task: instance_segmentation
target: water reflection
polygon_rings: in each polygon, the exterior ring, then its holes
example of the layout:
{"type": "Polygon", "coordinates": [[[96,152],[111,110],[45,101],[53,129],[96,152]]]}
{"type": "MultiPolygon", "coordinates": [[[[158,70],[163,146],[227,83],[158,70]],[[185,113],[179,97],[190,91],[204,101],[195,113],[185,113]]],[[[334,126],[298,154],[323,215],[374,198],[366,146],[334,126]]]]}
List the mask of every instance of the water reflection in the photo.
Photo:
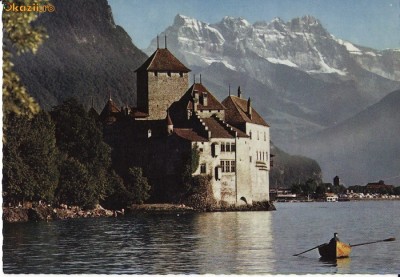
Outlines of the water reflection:
{"type": "Polygon", "coordinates": [[[322,258],[321,257],[319,261],[325,266],[335,268],[335,273],[344,273],[349,272],[350,267],[351,263],[351,258],[349,257],[346,258],[342,258],[333,260],[329,260],[322,258]]]}
{"type": "Polygon", "coordinates": [[[195,233],[198,233],[199,238],[196,248],[197,253],[202,254],[198,257],[203,269],[202,273],[228,274],[231,273],[242,274],[274,272],[274,264],[275,258],[273,250],[273,235],[271,227],[271,214],[267,212],[245,213],[231,212],[233,213],[224,213],[202,214],[196,217],[195,224],[195,233]]]}
{"type": "Polygon", "coordinates": [[[277,274],[336,273],[344,274],[353,273],[388,274],[400,271],[400,241],[378,244],[373,244],[358,248],[352,254],[351,259],[342,259],[332,262],[320,261],[318,251],[314,250],[299,256],[292,256],[330,239],[332,229],[343,234],[347,241],[358,243],[363,237],[370,236],[376,238],[399,237],[400,219],[397,215],[400,208],[400,201],[386,202],[374,201],[357,203],[343,202],[326,209],[327,203],[280,203],[275,212],[246,212],[158,215],[137,215],[118,218],[88,219],[81,219],[62,221],[3,225],[3,269],[4,273],[91,274],[241,274],[277,274]],[[365,216],[365,209],[369,215],[365,216]]]}

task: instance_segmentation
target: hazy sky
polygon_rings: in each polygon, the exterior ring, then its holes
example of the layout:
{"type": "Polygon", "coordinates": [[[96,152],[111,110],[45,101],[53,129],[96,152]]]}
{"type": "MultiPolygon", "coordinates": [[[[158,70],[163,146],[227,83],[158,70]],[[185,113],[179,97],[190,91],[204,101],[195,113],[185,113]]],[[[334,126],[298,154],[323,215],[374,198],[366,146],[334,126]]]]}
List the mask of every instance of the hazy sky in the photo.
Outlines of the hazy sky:
{"type": "Polygon", "coordinates": [[[305,15],[311,15],[319,19],[325,28],[336,37],[347,40],[357,44],[378,49],[393,48],[400,48],[400,0],[107,0],[111,6],[116,24],[121,25],[130,35],[135,45],[141,48],[146,48],[154,37],[173,23],[174,17],[178,14],[186,15],[208,23],[217,23],[225,16],[243,17],[251,23],[258,21],[270,21],[275,17],[279,17],[286,21],[305,15]]]}

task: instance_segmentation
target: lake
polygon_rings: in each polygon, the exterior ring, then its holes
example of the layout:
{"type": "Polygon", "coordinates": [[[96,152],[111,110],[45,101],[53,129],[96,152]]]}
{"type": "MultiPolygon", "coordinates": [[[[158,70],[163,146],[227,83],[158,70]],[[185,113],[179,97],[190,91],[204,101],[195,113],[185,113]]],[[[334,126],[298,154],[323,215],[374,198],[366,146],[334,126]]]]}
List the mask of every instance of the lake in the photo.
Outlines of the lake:
{"type": "Polygon", "coordinates": [[[82,273],[109,274],[281,274],[293,273],[332,274],[360,273],[365,274],[400,274],[400,201],[353,201],[332,203],[276,203],[277,212],[234,212],[162,215],[139,215],[116,218],[100,218],[82,219],[48,222],[3,224],[3,272],[8,273],[29,273],[78,274],[82,273]],[[378,243],[354,247],[350,258],[343,259],[336,262],[322,262],[316,249],[297,257],[293,255],[330,240],[334,232],[338,232],[340,240],[354,244],[396,237],[397,241],[378,243]]]}

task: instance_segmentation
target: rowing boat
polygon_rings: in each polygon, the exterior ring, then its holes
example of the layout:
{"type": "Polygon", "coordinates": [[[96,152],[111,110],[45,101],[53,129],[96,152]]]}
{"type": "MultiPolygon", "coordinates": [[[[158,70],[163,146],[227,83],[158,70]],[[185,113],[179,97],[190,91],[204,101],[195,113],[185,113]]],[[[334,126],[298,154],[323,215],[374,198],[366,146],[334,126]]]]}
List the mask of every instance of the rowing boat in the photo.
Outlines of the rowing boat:
{"type": "Polygon", "coordinates": [[[333,259],[344,258],[349,257],[351,250],[351,246],[345,243],[338,241],[332,240],[331,242],[327,243],[324,244],[318,247],[319,252],[322,258],[331,260],[333,259]]]}

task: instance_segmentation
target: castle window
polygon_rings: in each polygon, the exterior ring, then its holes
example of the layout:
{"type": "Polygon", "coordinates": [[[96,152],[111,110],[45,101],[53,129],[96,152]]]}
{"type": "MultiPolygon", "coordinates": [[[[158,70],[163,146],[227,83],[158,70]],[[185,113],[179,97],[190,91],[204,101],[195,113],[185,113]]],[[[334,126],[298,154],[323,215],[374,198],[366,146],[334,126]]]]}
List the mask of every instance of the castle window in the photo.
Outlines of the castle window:
{"type": "Polygon", "coordinates": [[[257,131],[257,140],[259,140],[259,131],[257,131]]]}
{"type": "Polygon", "coordinates": [[[233,174],[236,170],[236,162],[233,160],[221,160],[220,163],[221,172],[226,173],[233,172],[233,174]]]}
{"type": "Polygon", "coordinates": [[[249,162],[252,163],[252,156],[249,156],[249,162]]]}
{"type": "Polygon", "coordinates": [[[167,74],[170,78],[171,76],[171,72],[169,71],[168,70],[167,74]]]}
{"type": "Polygon", "coordinates": [[[231,147],[230,143],[226,143],[226,152],[230,152],[231,150],[231,148],[230,145],[231,147]]]}
{"type": "Polygon", "coordinates": [[[235,161],[231,161],[231,172],[235,172],[236,170],[236,162],[235,161]]]}
{"type": "Polygon", "coordinates": [[[183,77],[183,72],[179,72],[179,76],[182,77],[183,77]]]}
{"type": "Polygon", "coordinates": [[[206,164],[204,163],[200,165],[200,172],[201,174],[205,174],[206,172],[206,164]]]}
{"type": "Polygon", "coordinates": [[[231,150],[232,152],[236,152],[236,145],[237,144],[233,143],[231,145],[231,150]]]}
{"type": "Polygon", "coordinates": [[[229,161],[225,161],[225,172],[230,172],[230,162],[229,161]]]}
{"type": "Polygon", "coordinates": [[[154,73],[154,76],[158,76],[158,72],[156,70],[154,73]]]}
{"type": "Polygon", "coordinates": [[[266,141],[266,132],[264,132],[264,141],[266,141]]]}
{"type": "Polygon", "coordinates": [[[221,152],[225,152],[225,143],[222,142],[221,145],[221,152]]]}
{"type": "Polygon", "coordinates": [[[218,157],[216,156],[220,155],[220,145],[217,143],[213,143],[212,146],[212,151],[213,157],[218,157]]]}
{"type": "Polygon", "coordinates": [[[258,151],[256,151],[256,160],[259,160],[258,151]]]}
{"type": "Polygon", "coordinates": [[[249,135],[250,139],[252,139],[252,132],[250,130],[249,135]]]}

